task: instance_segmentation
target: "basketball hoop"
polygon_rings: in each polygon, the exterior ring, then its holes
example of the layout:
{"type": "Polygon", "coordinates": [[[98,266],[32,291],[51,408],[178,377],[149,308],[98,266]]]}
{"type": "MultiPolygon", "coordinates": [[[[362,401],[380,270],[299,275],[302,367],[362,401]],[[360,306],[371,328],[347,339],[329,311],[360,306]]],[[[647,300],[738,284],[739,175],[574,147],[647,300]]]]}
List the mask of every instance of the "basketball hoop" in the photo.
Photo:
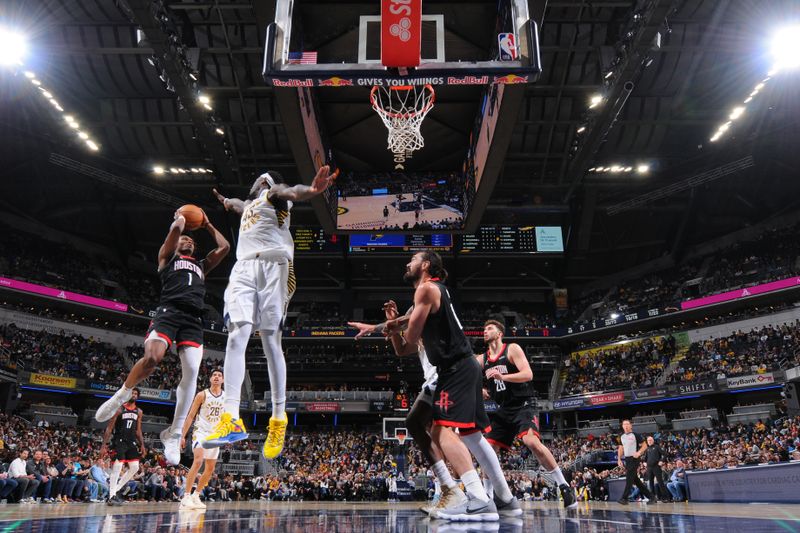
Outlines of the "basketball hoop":
{"type": "Polygon", "coordinates": [[[424,140],[420,131],[421,124],[428,112],[432,109],[435,99],[435,92],[430,83],[420,87],[411,85],[394,86],[386,87],[374,85],[370,93],[370,101],[373,108],[381,118],[388,131],[388,149],[395,154],[407,154],[424,147],[424,140]]]}
{"type": "Polygon", "coordinates": [[[407,433],[398,431],[396,434],[396,437],[400,446],[403,446],[404,442],[406,441],[407,433]]]}

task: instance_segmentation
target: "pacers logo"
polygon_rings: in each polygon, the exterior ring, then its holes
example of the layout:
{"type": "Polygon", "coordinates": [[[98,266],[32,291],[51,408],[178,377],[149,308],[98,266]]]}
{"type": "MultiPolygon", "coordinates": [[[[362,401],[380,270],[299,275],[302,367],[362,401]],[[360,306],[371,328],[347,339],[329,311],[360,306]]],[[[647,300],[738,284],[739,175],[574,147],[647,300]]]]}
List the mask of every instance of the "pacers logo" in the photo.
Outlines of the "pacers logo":
{"type": "Polygon", "coordinates": [[[449,394],[445,391],[441,391],[439,396],[439,400],[435,404],[445,413],[447,413],[450,407],[454,405],[453,401],[449,400],[449,394]]]}

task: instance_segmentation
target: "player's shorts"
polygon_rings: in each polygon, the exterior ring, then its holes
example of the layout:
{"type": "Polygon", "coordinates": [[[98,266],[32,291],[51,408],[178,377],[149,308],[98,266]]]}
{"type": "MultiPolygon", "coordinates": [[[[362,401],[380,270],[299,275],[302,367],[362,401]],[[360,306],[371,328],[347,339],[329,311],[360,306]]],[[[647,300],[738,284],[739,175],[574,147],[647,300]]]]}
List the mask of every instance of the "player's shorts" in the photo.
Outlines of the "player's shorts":
{"type": "Polygon", "coordinates": [[[424,403],[432,407],[434,402],[434,395],[437,385],[438,377],[433,377],[435,378],[425,382],[422,386],[420,391],[414,403],[419,402],[424,403]]]}
{"type": "Polygon", "coordinates": [[[487,441],[502,448],[509,449],[516,438],[521,438],[532,429],[535,436],[540,439],[538,412],[535,399],[529,399],[515,406],[502,406],[497,411],[490,414],[491,426],[491,431],[485,435],[487,441]]]}
{"type": "Polygon", "coordinates": [[[484,408],[482,393],[482,377],[481,367],[474,357],[469,356],[446,368],[438,368],[438,381],[434,395],[433,412],[433,423],[437,425],[458,428],[461,435],[469,434],[478,431],[490,431],[490,422],[484,408]]]}
{"type": "Polygon", "coordinates": [[[194,431],[192,437],[192,449],[193,451],[199,448],[202,452],[202,458],[208,460],[217,460],[219,455],[220,448],[216,447],[208,449],[202,447],[202,442],[209,437],[210,433],[199,433],[196,431],[194,431]]]}
{"type": "Polygon", "coordinates": [[[224,298],[225,303],[224,316],[226,325],[241,323],[253,324],[257,329],[277,331],[282,328],[289,302],[296,288],[296,279],[292,262],[287,260],[246,259],[237,261],[232,270],[224,298]]]}
{"type": "Polygon", "coordinates": [[[203,326],[201,317],[171,306],[159,306],[156,310],[156,314],[149,327],[144,341],[157,340],[165,343],[168,349],[174,344],[178,347],[184,346],[201,347],[203,343],[203,326]]]}
{"type": "Polygon", "coordinates": [[[113,443],[112,449],[114,460],[125,463],[140,460],[140,451],[136,442],[124,440],[118,440],[113,443]]]}

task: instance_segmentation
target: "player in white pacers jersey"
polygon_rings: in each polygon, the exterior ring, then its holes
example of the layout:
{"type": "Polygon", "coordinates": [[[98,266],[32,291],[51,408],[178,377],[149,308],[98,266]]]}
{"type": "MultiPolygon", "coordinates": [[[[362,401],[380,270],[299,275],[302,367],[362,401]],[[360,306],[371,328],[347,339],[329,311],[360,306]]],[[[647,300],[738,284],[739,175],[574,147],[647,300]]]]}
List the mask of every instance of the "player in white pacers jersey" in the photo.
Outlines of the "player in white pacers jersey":
{"type": "Polygon", "coordinates": [[[286,367],[281,345],[281,331],[289,301],[296,287],[293,265],[294,246],[290,230],[290,213],[292,202],[307,200],[325,191],[336,178],[327,165],[320,168],[310,186],[301,185],[287,186],[278,172],[269,171],[258,177],[252,187],[248,200],[226,198],[214,190],[217,197],[227,210],[232,210],[242,214],[236,255],[237,261],[232,270],[224,298],[225,304],[224,318],[228,329],[228,336],[224,368],[226,379],[224,411],[214,431],[201,445],[207,448],[215,447],[245,439],[248,435],[239,414],[241,390],[246,371],[245,352],[254,328],[258,330],[268,364],[272,401],[272,413],[263,450],[265,458],[274,459],[282,452],[288,420],[285,411],[286,367]]]}
{"type": "Polygon", "coordinates": [[[223,389],[224,376],[222,370],[216,369],[211,372],[210,379],[210,387],[200,392],[196,395],[183,425],[180,440],[181,450],[185,445],[186,436],[194,421],[194,429],[192,436],[193,463],[186,477],[186,492],[179,506],[184,509],[205,509],[205,504],[200,501],[200,495],[208,483],[215,469],[219,453],[219,448],[206,449],[201,446],[201,442],[211,435],[219,421],[224,408],[223,389]],[[192,487],[197,475],[204,463],[205,467],[193,493],[192,487]]]}

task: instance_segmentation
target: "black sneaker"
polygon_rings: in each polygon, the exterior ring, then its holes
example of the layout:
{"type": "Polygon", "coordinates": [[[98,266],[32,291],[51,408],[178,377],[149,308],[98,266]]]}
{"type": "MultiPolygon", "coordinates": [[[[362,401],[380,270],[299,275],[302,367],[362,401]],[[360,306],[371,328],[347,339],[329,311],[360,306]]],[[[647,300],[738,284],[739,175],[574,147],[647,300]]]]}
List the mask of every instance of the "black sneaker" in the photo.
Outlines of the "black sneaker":
{"type": "Polygon", "coordinates": [[[628,505],[628,500],[624,498],[621,499],[616,502],[620,504],[623,505],[628,505]]]}
{"type": "Polygon", "coordinates": [[[567,484],[563,484],[559,486],[559,488],[563,501],[565,509],[576,509],[578,506],[577,500],[574,489],[573,489],[567,484]]]}

